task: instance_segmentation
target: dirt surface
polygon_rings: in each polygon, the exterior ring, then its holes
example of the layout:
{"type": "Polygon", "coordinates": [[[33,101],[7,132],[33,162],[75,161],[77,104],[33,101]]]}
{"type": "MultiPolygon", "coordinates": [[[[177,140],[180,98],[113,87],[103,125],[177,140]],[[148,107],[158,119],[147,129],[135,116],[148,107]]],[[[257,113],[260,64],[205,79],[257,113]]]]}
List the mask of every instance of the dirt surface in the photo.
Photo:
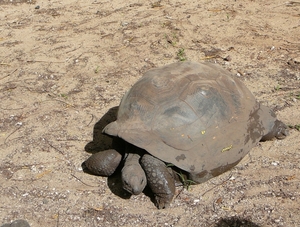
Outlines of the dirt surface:
{"type": "Polygon", "coordinates": [[[24,218],[33,226],[212,226],[217,227],[240,226],[300,226],[300,132],[294,127],[300,123],[300,2],[283,0],[221,1],[145,1],[81,1],[71,0],[57,1],[43,0],[31,1],[0,0],[0,185],[0,224],[24,218]],[[140,195],[131,197],[120,189],[119,176],[104,178],[83,173],[81,165],[92,151],[109,148],[109,141],[99,145],[99,131],[107,119],[98,120],[111,108],[118,105],[124,93],[149,69],[185,59],[199,62],[206,61],[217,62],[240,78],[261,102],[275,109],[279,119],[291,126],[290,135],[285,140],[264,142],[253,148],[243,161],[231,171],[200,185],[193,186],[188,190],[181,191],[167,210],[157,210],[148,191],[140,195]]]}

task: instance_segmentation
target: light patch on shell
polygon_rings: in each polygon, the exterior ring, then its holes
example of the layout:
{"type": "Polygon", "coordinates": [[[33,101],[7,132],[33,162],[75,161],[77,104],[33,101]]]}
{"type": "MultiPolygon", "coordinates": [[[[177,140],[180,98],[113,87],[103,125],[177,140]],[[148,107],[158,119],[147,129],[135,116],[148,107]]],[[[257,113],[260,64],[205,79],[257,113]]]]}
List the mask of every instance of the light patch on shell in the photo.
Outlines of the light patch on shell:
{"type": "Polygon", "coordinates": [[[221,152],[222,152],[222,153],[230,150],[233,146],[232,143],[230,146],[223,148],[221,152]]]}
{"type": "Polygon", "coordinates": [[[202,95],[206,96],[207,94],[207,92],[203,90],[201,92],[202,95]]]}
{"type": "Polygon", "coordinates": [[[237,116],[233,116],[229,119],[229,123],[234,122],[232,121],[236,122],[238,119],[238,117],[237,116]]]}
{"type": "Polygon", "coordinates": [[[165,88],[168,87],[172,87],[173,82],[174,83],[172,79],[165,77],[159,77],[157,76],[153,78],[152,81],[153,86],[154,86],[159,89],[165,88]]]}

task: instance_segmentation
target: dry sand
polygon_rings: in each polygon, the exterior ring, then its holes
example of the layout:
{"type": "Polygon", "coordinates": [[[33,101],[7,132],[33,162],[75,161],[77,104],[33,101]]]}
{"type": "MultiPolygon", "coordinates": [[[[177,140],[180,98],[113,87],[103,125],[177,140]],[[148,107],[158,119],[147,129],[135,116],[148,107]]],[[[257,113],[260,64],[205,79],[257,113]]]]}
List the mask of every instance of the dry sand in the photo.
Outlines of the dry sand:
{"type": "Polygon", "coordinates": [[[209,0],[201,1],[120,1],[79,1],[75,0],[51,1],[0,0],[0,191],[0,224],[23,218],[33,226],[202,226],[206,227],[253,226],[275,226],[300,227],[300,132],[294,128],[290,130],[290,136],[284,140],[263,142],[251,150],[250,155],[231,171],[200,185],[193,186],[188,190],[183,190],[168,209],[158,211],[147,193],[130,197],[119,188],[118,177],[104,178],[86,174],[82,171],[81,164],[91,154],[86,152],[97,145],[105,149],[109,144],[100,145],[92,141],[102,126],[97,123],[110,108],[118,105],[122,96],[146,70],[181,60],[218,62],[241,79],[261,102],[275,109],[278,118],[291,126],[300,125],[300,1],[272,0],[260,1],[256,0],[234,1],[209,0]]]}

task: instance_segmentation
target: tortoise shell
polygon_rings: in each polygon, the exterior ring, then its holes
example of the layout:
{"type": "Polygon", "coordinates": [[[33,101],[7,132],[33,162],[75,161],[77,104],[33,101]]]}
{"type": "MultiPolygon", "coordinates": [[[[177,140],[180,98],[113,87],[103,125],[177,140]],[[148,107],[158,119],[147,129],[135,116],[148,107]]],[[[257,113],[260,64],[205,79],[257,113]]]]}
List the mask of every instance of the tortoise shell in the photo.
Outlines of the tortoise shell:
{"type": "Polygon", "coordinates": [[[103,132],[110,135],[119,137],[132,144],[145,150],[149,153],[165,162],[170,163],[190,173],[197,175],[204,180],[216,176],[228,170],[239,162],[273,126],[276,118],[273,112],[259,104],[246,86],[229,72],[216,64],[208,63],[178,62],[146,72],[142,78],[136,82],[133,86],[125,95],[120,103],[117,120],[107,125],[103,132]]]}

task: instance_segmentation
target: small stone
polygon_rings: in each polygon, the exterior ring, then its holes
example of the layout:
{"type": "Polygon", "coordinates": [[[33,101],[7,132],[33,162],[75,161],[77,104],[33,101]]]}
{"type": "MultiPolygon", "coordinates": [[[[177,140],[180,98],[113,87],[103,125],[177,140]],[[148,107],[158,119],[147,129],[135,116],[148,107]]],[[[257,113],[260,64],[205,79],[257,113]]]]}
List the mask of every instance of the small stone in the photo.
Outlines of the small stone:
{"type": "Polygon", "coordinates": [[[294,63],[295,63],[299,64],[300,62],[300,56],[298,57],[297,57],[293,59],[294,63]]]}
{"type": "Polygon", "coordinates": [[[17,220],[9,224],[10,223],[5,224],[1,226],[0,227],[30,227],[29,223],[25,220],[20,219],[18,220],[17,220]]]}
{"type": "Polygon", "coordinates": [[[275,166],[279,165],[279,162],[277,161],[273,161],[271,164],[275,166]]]}
{"type": "Polygon", "coordinates": [[[199,199],[195,199],[193,202],[195,203],[193,204],[196,204],[200,202],[200,200],[199,199]]]}

